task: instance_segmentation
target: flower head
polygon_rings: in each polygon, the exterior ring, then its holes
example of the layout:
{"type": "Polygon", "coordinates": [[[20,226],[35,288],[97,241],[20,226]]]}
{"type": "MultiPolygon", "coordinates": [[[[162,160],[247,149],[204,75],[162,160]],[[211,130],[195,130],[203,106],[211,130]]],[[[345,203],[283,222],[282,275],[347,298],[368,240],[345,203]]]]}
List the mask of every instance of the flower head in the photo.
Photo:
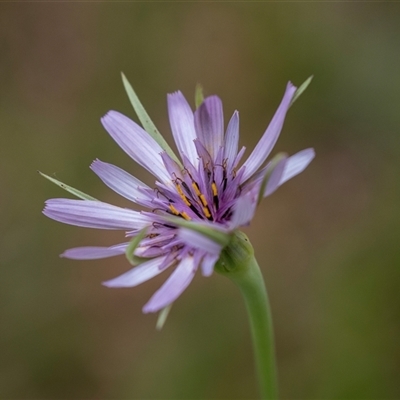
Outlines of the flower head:
{"type": "Polygon", "coordinates": [[[59,185],[80,197],[80,200],[64,199],[51,199],[47,201],[43,212],[47,216],[62,223],[91,228],[124,230],[127,241],[108,247],[80,247],[67,250],[61,256],[72,259],[98,259],[125,254],[135,266],[125,273],[104,283],[106,287],[133,287],[154,277],[168,268],[174,268],[173,272],[161,287],[144,306],[143,312],[156,312],[171,304],[188,286],[199,268],[204,276],[211,275],[222,250],[229,242],[231,233],[250,222],[259,201],[272,193],[282,184],[304,170],[314,157],[314,149],[307,149],[289,157],[282,153],[262,167],[279,137],[287,111],[298,93],[292,84],[288,83],[282,100],[268,127],[249,157],[240,165],[245,149],[239,149],[239,114],[236,110],[224,130],[223,102],[216,95],[205,98],[194,113],[180,91],[168,95],[168,111],[172,133],[181,158],[176,156],[151,124],[129,84],[124,80],[125,85],[136,109],[143,118],[145,130],[127,117],[116,111],[110,111],[101,120],[104,127],[121,148],[135,161],[156,177],[154,189],[116,166],[95,159],[90,168],[112,190],[144,208],[141,212],[104,203],[56,181],[59,185]]]}

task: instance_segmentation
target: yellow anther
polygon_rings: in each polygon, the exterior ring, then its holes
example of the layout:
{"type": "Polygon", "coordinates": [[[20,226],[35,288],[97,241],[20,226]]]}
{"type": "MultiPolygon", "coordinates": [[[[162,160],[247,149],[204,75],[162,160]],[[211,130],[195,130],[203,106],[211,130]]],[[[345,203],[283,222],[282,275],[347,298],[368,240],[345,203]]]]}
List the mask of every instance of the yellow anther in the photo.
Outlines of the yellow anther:
{"type": "Polygon", "coordinates": [[[205,218],[211,218],[211,214],[208,207],[206,205],[204,208],[203,206],[203,211],[205,216],[207,217],[205,218]]]}
{"type": "Polygon", "coordinates": [[[200,196],[201,194],[201,193],[198,186],[196,182],[193,181],[192,184],[192,186],[197,196],[200,196]]]}
{"type": "Polygon", "coordinates": [[[208,204],[206,199],[204,195],[205,194],[200,194],[199,197],[201,201],[202,205],[206,207],[208,204]]]}
{"type": "Polygon", "coordinates": [[[217,196],[218,194],[217,187],[214,181],[211,186],[212,190],[213,196],[217,196]]]}
{"type": "Polygon", "coordinates": [[[173,214],[178,216],[179,214],[180,216],[180,212],[171,204],[169,204],[169,207],[171,211],[173,214]]]}
{"type": "Polygon", "coordinates": [[[191,219],[189,215],[185,212],[180,213],[180,215],[186,220],[190,221],[191,219]]]}
{"type": "Polygon", "coordinates": [[[180,195],[181,198],[187,206],[190,206],[191,204],[189,200],[187,198],[183,192],[181,187],[177,184],[175,185],[179,195],[180,195]]]}

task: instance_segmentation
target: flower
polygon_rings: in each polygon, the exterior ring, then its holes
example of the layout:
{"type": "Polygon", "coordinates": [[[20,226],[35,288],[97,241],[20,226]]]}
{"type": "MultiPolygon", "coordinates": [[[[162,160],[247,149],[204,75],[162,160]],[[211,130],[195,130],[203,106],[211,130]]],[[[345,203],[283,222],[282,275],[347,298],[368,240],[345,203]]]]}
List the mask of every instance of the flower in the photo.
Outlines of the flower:
{"type": "MultiPolygon", "coordinates": [[[[107,287],[133,287],[154,277],[170,267],[175,269],[162,286],[143,307],[143,312],[156,312],[166,307],[176,300],[190,283],[199,268],[204,276],[210,276],[224,246],[228,244],[231,233],[252,220],[258,201],[271,194],[282,184],[304,170],[314,157],[314,150],[310,148],[289,156],[281,154],[261,169],[279,137],[287,111],[299,92],[289,81],[281,102],[267,129],[248,158],[240,165],[246,148],[238,149],[239,133],[239,113],[235,110],[224,132],[223,106],[219,97],[211,96],[204,99],[194,113],[180,91],[168,95],[168,111],[172,133],[180,155],[180,161],[159,134],[147,126],[147,132],[127,117],[116,111],[109,111],[101,120],[104,127],[121,148],[135,161],[156,177],[155,188],[151,188],[119,167],[96,159],[90,168],[112,190],[144,208],[141,212],[108,204],[97,200],[48,177],[82,199],[51,199],[46,202],[43,213],[54,220],[73,225],[92,228],[123,230],[128,240],[110,247],[80,247],[67,250],[60,256],[72,259],[97,259],[126,254],[135,266],[124,274],[103,283],[107,287]]],[[[147,115],[136,97],[132,100],[136,110],[147,115]]],[[[127,89],[130,97],[137,96],[129,85],[127,89]]],[[[142,118],[148,124],[148,118],[142,118]]]]}

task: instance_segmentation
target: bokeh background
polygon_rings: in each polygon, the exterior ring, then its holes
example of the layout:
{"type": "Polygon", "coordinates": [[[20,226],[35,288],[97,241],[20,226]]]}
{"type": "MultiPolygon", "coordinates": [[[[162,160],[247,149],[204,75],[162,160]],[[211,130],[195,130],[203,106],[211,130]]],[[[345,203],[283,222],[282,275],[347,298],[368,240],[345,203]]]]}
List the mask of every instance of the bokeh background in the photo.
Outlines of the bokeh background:
{"type": "Polygon", "coordinates": [[[110,290],[99,284],[130,268],[124,258],[82,262],[58,258],[63,249],[83,245],[110,245],[121,241],[122,232],[100,231],[66,226],[45,218],[41,213],[45,199],[69,195],[36,174],[38,169],[105,201],[124,206],[129,204],[105,187],[88,167],[95,157],[119,165],[152,185],[152,177],[127,157],[100,126],[99,118],[111,108],[136,118],[120,81],[120,70],[127,75],[159,129],[171,141],[166,105],[166,93],[181,89],[192,102],[195,84],[201,81],[207,94],[217,94],[223,99],[226,120],[238,108],[241,118],[241,144],[251,149],[263,133],[282,96],[288,79],[298,85],[313,73],[315,80],[290,111],[275,151],[294,152],[313,145],[318,155],[309,168],[263,202],[247,232],[253,243],[267,283],[274,316],[281,397],[287,399],[400,399],[400,244],[400,72],[400,3],[90,3],[0,3],[0,216],[0,398],[9,399],[250,399],[258,397],[247,318],[239,291],[225,278],[216,275],[206,279],[199,275],[175,305],[162,332],[155,331],[156,315],[143,315],[140,308],[165,279],[165,275],[134,289],[110,290]]]}

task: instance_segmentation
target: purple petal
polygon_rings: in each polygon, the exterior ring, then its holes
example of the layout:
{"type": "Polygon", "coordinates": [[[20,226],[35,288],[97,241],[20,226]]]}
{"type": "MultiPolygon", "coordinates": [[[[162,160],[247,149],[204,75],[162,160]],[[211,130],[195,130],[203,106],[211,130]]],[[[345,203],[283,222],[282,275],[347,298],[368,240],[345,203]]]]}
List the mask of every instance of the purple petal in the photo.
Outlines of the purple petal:
{"type": "Polygon", "coordinates": [[[181,261],[177,267],[167,280],[145,305],[143,308],[143,313],[156,312],[170,304],[177,299],[190,283],[193,278],[198,266],[195,262],[193,256],[188,256],[181,260],[181,261]]]}
{"type": "Polygon", "coordinates": [[[130,243],[123,243],[108,247],[97,247],[93,246],[89,247],[80,247],[69,249],[60,255],[60,257],[64,257],[69,259],[80,260],[90,260],[106,258],[120,255],[124,254],[127,247],[130,243]]]}
{"type": "Polygon", "coordinates": [[[214,270],[215,263],[217,262],[219,258],[219,254],[211,254],[207,253],[203,258],[201,265],[202,272],[203,276],[211,276],[214,270]]]}
{"type": "Polygon", "coordinates": [[[103,285],[112,288],[129,287],[133,287],[138,285],[156,276],[162,272],[159,267],[162,263],[166,257],[159,257],[143,263],[135,267],[123,274],[117,277],[107,281],[103,282],[103,285]]]}
{"type": "Polygon", "coordinates": [[[105,184],[114,191],[127,199],[146,207],[152,207],[151,201],[153,197],[148,194],[144,189],[151,190],[150,188],[138,179],[116,166],[101,161],[97,159],[92,164],[90,167],[105,184]]]}
{"type": "Polygon", "coordinates": [[[257,201],[257,197],[254,191],[249,193],[237,199],[235,203],[232,217],[229,223],[229,227],[233,230],[241,226],[248,225],[253,217],[255,213],[257,201]]]}
{"type": "Polygon", "coordinates": [[[197,153],[193,141],[196,137],[196,132],[194,126],[194,118],[192,109],[181,92],[180,91],[167,95],[169,119],[173,136],[178,149],[181,156],[186,155],[193,165],[197,166],[197,153]]]}
{"type": "Polygon", "coordinates": [[[244,182],[253,175],[265,161],[275,144],[278,138],[282,128],[287,111],[289,108],[291,100],[297,88],[289,82],[282,100],[278,108],[267,129],[253,151],[243,165],[246,169],[242,178],[244,182]]]}
{"type": "Polygon", "coordinates": [[[238,151],[239,135],[239,115],[238,111],[235,111],[230,120],[226,131],[225,142],[225,151],[224,158],[227,159],[228,166],[228,170],[231,170],[238,151]]]}
{"type": "Polygon", "coordinates": [[[195,139],[194,142],[198,156],[198,157],[203,159],[204,166],[205,165],[210,164],[211,160],[212,162],[213,160],[210,154],[203,144],[200,140],[201,139],[195,139]]]}
{"type": "Polygon", "coordinates": [[[197,136],[214,160],[220,147],[223,146],[224,124],[222,101],[216,96],[211,96],[206,98],[200,106],[195,112],[194,119],[197,136]]]}
{"type": "MultiPolygon", "coordinates": [[[[236,156],[236,157],[233,163],[233,168],[237,168],[240,161],[244,154],[246,150],[246,148],[247,147],[243,146],[236,156]]],[[[243,174],[246,168],[244,165],[243,168],[239,168],[241,169],[238,172],[238,176],[242,169],[243,171],[243,174]]]]}
{"type": "Polygon", "coordinates": [[[164,165],[168,172],[172,179],[181,178],[182,178],[181,169],[178,165],[166,152],[162,152],[161,155],[164,165]]]}
{"type": "Polygon", "coordinates": [[[163,151],[159,144],[144,130],[138,125],[127,117],[120,113],[115,111],[109,111],[101,120],[104,127],[121,148],[139,164],[145,168],[162,181],[167,181],[170,179],[159,154],[163,151]]]}
{"type": "Polygon", "coordinates": [[[204,235],[200,233],[190,229],[184,228],[179,228],[178,233],[178,237],[187,245],[193,248],[206,251],[206,252],[214,254],[219,254],[221,250],[221,245],[212,240],[208,238],[204,235]]]}
{"type": "Polygon", "coordinates": [[[281,185],[293,177],[304,171],[304,170],[309,164],[315,156],[315,152],[313,148],[309,148],[299,152],[288,158],[283,174],[279,183],[281,185]]]}
{"type": "Polygon", "coordinates": [[[131,229],[136,230],[141,229],[152,222],[150,218],[135,211],[118,207],[105,203],[97,201],[66,199],[51,199],[46,201],[43,213],[50,218],[63,223],[77,226],[101,229],[105,229],[126,230],[131,229]]]}
{"type": "Polygon", "coordinates": [[[266,185],[265,190],[263,196],[265,197],[271,195],[279,187],[281,183],[280,184],[284,171],[284,170],[288,161],[288,157],[286,156],[280,160],[276,165],[271,174],[266,185]]]}

